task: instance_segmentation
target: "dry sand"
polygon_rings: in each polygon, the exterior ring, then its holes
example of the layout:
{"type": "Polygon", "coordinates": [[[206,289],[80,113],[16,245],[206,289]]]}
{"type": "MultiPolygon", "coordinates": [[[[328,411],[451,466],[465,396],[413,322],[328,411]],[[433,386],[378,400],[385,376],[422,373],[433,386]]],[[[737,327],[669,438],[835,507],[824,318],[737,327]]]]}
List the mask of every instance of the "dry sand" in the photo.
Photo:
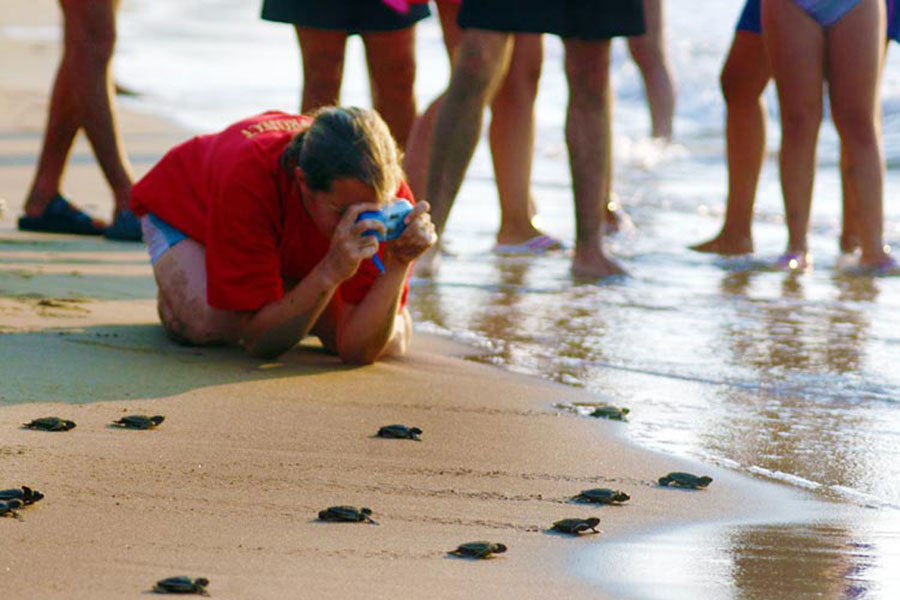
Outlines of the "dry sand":
{"type": "MultiPolygon", "coordinates": [[[[192,349],[169,343],[156,323],[153,280],[141,245],[62,236],[22,234],[13,230],[38,149],[58,44],[10,34],[9,25],[54,25],[59,19],[53,2],[5,0],[0,28],[0,87],[0,194],[9,204],[0,234],[0,488],[30,484],[47,494],[43,501],[22,511],[22,520],[0,519],[0,594],[15,598],[138,598],[159,578],[179,574],[209,577],[214,598],[376,598],[399,597],[462,598],[605,597],[591,583],[572,574],[576,553],[596,540],[678,522],[771,513],[789,492],[728,473],[641,450],[621,441],[621,425],[578,417],[554,409],[554,402],[594,400],[582,392],[459,359],[467,349],[437,338],[418,335],[411,356],[363,368],[349,368],[312,346],[303,346],[270,364],[250,359],[237,349],[192,349]],[[655,487],[656,477],[675,469],[702,469],[717,478],[708,491],[689,493],[655,487]],[[371,506],[380,525],[319,523],[316,511],[334,503],[371,506]],[[444,552],[462,542],[481,539],[504,542],[511,550],[495,560],[477,562],[448,558],[444,552]],[[618,487],[634,497],[626,506],[595,508],[567,503],[569,496],[589,487],[618,487]],[[600,516],[603,534],[575,539],[547,534],[546,528],[561,517],[600,516]],[[123,431],[107,425],[125,413],[164,414],[167,421],[156,431],[123,431]],[[67,433],[34,432],[18,427],[27,420],[51,414],[75,420],[79,427],[67,433]],[[423,442],[373,439],[380,425],[398,422],[423,428],[423,442]]],[[[124,112],[122,122],[128,151],[149,158],[135,165],[140,173],[184,134],[165,120],[124,112]]],[[[110,197],[83,141],[76,148],[64,189],[76,200],[106,216],[110,197]]]]}

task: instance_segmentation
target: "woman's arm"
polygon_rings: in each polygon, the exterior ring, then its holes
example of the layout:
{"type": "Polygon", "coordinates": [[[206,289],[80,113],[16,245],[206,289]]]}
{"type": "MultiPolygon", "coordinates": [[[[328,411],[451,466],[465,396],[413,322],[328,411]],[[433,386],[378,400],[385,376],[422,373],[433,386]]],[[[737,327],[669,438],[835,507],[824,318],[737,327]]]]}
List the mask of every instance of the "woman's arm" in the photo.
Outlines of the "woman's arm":
{"type": "Polygon", "coordinates": [[[338,286],[356,272],[362,260],[370,258],[378,250],[378,240],[373,236],[363,235],[363,231],[385,227],[381,222],[368,220],[357,223],[356,218],[361,211],[377,209],[377,204],[357,204],[347,210],[332,235],[328,253],[295,287],[280,299],[268,304],[248,317],[242,329],[242,343],[251,355],[267,358],[275,357],[291,348],[309,333],[331,301],[338,286]]]}
{"type": "Polygon", "coordinates": [[[424,201],[417,204],[406,220],[407,227],[398,239],[386,245],[384,261],[385,273],[380,275],[361,302],[356,305],[345,305],[336,317],[336,338],[337,352],[346,363],[367,364],[374,362],[388,349],[393,353],[404,353],[408,347],[411,336],[411,319],[406,311],[399,311],[400,301],[406,280],[413,261],[436,242],[437,237],[427,211],[430,206],[424,201]]]}

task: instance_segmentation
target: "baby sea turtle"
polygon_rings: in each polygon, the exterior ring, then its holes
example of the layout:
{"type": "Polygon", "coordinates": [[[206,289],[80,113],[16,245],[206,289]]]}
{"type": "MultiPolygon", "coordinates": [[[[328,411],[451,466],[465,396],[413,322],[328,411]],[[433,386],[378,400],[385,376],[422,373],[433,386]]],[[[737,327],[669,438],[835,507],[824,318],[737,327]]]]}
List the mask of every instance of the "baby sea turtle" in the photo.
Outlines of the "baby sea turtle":
{"type": "Polygon", "coordinates": [[[598,406],[594,411],[590,413],[590,416],[598,418],[603,418],[611,420],[623,421],[627,421],[626,415],[630,412],[630,408],[622,407],[616,407],[609,405],[605,405],[601,406],[598,406]]]}
{"type": "Polygon", "coordinates": [[[22,502],[23,505],[30,505],[44,498],[44,494],[27,486],[23,486],[20,488],[15,488],[3,490],[0,490],[0,501],[18,500],[22,502]]]}
{"type": "Polygon", "coordinates": [[[157,582],[152,591],[158,593],[187,594],[194,594],[207,595],[206,586],[210,583],[208,579],[202,577],[194,579],[184,576],[177,576],[164,579],[157,582]]]}
{"type": "Polygon", "coordinates": [[[365,507],[358,508],[351,506],[333,506],[318,512],[318,519],[323,521],[340,522],[367,522],[378,525],[371,517],[372,510],[365,507]]]}
{"type": "Polygon", "coordinates": [[[56,417],[45,417],[32,420],[31,422],[23,424],[23,427],[35,430],[48,431],[67,431],[76,427],[76,423],[70,420],[66,420],[56,417]]]}
{"type": "Polygon", "coordinates": [[[419,436],[422,434],[422,430],[417,427],[409,427],[398,424],[382,426],[376,434],[376,437],[398,439],[409,439],[418,441],[422,441],[419,436]]]}
{"type": "Polygon", "coordinates": [[[447,553],[455,556],[478,559],[490,558],[494,554],[506,552],[507,546],[501,543],[495,543],[483,541],[478,541],[461,544],[458,548],[447,553]]]}
{"type": "Polygon", "coordinates": [[[684,472],[672,472],[667,475],[659,478],[658,482],[660,486],[667,486],[671,484],[679,487],[693,489],[700,489],[705,488],[713,481],[711,477],[705,476],[698,476],[684,472]]]}
{"type": "Polygon", "coordinates": [[[113,422],[113,424],[123,428],[134,429],[142,429],[142,430],[154,428],[163,422],[165,417],[158,415],[154,416],[138,415],[128,415],[118,420],[113,422]]]}
{"type": "Polygon", "coordinates": [[[614,490],[607,488],[596,488],[592,489],[584,490],[579,494],[571,498],[577,501],[590,503],[609,504],[623,503],[629,500],[630,496],[618,490],[614,490]]]}
{"type": "Polygon", "coordinates": [[[24,504],[20,499],[11,499],[0,501],[0,517],[6,516],[16,518],[21,518],[15,509],[21,508],[24,504]]]}
{"type": "Polygon", "coordinates": [[[555,522],[551,529],[560,532],[575,535],[587,532],[589,529],[595,533],[600,533],[595,527],[599,524],[600,519],[592,517],[585,519],[573,518],[565,519],[555,522]]]}

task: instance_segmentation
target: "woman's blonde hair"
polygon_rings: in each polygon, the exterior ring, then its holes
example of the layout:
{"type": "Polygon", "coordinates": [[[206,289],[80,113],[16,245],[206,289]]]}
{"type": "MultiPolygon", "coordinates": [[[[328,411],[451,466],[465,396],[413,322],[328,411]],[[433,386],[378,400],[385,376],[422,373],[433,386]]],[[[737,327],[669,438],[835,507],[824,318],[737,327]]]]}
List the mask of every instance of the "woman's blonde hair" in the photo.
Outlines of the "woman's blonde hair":
{"type": "Polygon", "coordinates": [[[373,187],[380,202],[385,203],[393,198],[403,178],[400,151],[386,124],[377,112],[361,108],[329,106],[321,108],[312,114],[314,120],[306,130],[297,134],[283,152],[280,161],[282,168],[292,175],[295,167],[300,167],[311,190],[329,191],[334,180],[348,178],[357,179],[373,187]]]}

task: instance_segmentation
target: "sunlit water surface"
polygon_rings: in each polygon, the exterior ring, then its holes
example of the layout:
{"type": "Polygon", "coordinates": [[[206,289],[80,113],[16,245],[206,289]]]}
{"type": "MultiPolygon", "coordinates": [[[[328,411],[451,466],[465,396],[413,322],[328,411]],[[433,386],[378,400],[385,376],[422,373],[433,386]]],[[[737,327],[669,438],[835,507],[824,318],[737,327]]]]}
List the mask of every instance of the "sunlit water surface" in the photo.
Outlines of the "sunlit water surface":
{"type": "MultiPolygon", "coordinates": [[[[723,130],[724,107],[716,82],[742,1],[677,0],[669,3],[670,52],[680,85],[675,146],[664,149],[645,139],[649,124],[639,76],[621,41],[614,44],[616,191],[635,224],[634,231],[611,238],[610,245],[632,276],[600,284],[577,284],[568,275],[569,257],[499,258],[490,253],[499,218],[489,156],[481,144],[444,235],[451,251],[434,280],[416,282],[411,306],[420,328],[465,340],[478,347],[476,359],[592,391],[602,400],[632,409],[627,435],[641,444],[675,454],[686,455],[804,488],[842,506],[833,522],[781,525],[722,525],[673,530],[603,546],[606,558],[593,561],[590,574],[627,596],[653,598],[897,598],[900,560],[900,279],[852,277],[835,273],[840,205],[836,134],[828,122],[822,128],[810,242],[816,261],[814,270],[801,276],[769,271],[758,264],[779,254],[786,242],[775,161],[767,161],[759,187],[754,234],[758,257],[728,261],[687,251],[686,247],[713,235],[721,222],[725,186],[723,130]]],[[[240,117],[269,108],[296,110],[299,84],[298,52],[291,28],[258,21],[258,3],[244,0],[199,0],[188,3],[129,0],[122,19],[116,73],[121,82],[146,94],[131,107],[165,112],[200,132],[217,129],[240,117]]],[[[571,243],[574,228],[567,156],[562,132],[566,95],[559,41],[546,39],[533,187],[543,229],[571,243]]],[[[887,242],[900,245],[900,47],[891,46],[884,82],[887,242]]],[[[419,26],[420,69],[417,87],[422,106],[441,91],[449,72],[435,19],[419,26]]],[[[344,103],[369,105],[361,45],[351,41],[343,91],[344,103]]],[[[769,147],[773,158],[778,147],[777,105],[769,88],[769,147]]]]}

